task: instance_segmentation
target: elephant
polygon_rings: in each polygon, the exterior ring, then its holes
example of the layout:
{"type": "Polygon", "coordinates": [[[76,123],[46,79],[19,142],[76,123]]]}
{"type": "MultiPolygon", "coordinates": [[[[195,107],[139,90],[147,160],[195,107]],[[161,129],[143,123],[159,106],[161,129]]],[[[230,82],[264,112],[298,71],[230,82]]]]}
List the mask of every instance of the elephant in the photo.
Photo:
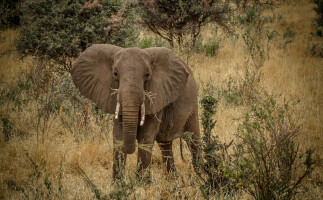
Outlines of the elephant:
{"type": "Polygon", "coordinates": [[[70,71],[74,83],[82,95],[92,100],[103,111],[114,115],[113,126],[113,180],[120,179],[125,165],[127,154],[133,154],[136,149],[136,139],[138,143],[138,158],[137,175],[141,176],[144,172],[149,171],[152,154],[152,148],[156,140],[162,152],[163,162],[167,172],[176,171],[172,149],[173,140],[181,137],[184,132],[192,133],[191,141],[188,146],[192,154],[192,160],[196,162],[200,154],[198,143],[200,139],[200,134],[198,116],[198,102],[197,98],[198,92],[196,83],[190,68],[168,48],[160,47],[153,47],[144,49],[134,48],[124,48],[108,44],[94,44],[86,49],[74,62],[70,71]]]}

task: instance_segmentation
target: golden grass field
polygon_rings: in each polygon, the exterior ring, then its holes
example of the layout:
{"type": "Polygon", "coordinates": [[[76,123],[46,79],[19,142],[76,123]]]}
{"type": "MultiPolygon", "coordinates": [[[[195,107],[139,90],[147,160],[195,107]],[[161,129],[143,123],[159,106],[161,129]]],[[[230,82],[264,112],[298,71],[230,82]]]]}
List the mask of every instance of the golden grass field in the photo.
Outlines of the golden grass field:
{"type": "MultiPolygon", "coordinates": [[[[23,137],[15,137],[6,142],[1,135],[0,144],[0,199],[25,199],[27,194],[30,198],[45,198],[49,191],[44,182],[51,182],[51,193],[47,198],[54,199],[95,199],[95,196],[77,169],[82,169],[90,180],[98,187],[103,194],[110,194],[115,188],[112,183],[112,174],[113,150],[111,126],[111,118],[107,116],[106,122],[100,126],[95,123],[93,116],[89,113],[90,122],[87,127],[87,136],[76,143],[75,138],[62,123],[59,116],[50,116],[43,143],[37,142],[36,131],[33,125],[36,119],[34,109],[37,105],[31,105],[22,116],[16,116],[15,123],[24,135],[23,137]],[[37,165],[38,178],[29,176],[35,172],[35,166],[32,161],[37,165]],[[101,128],[108,125],[110,128],[101,128]]],[[[300,102],[295,108],[294,112],[302,127],[302,134],[298,138],[302,149],[310,147],[315,148],[317,166],[314,172],[305,182],[310,191],[305,195],[299,194],[298,199],[323,199],[323,136],[323,115],[322,111],[323,97],[322,85],[323,58],[312,56],[309,50],[309,46],[314,40],[310,33],[314,31],[312,19],[315,15],[312,4],[305,0],[283,2],[275,11],[277,15],[281,14],[283,18],[278,22],[274,23],[271,28],[276,30],[281,36],[288,29],[295,31],[296,35],[291,43],[285,44],[284,40],[275,40],[271,45],[269,56],[262,69],[260,87],[269,93],[277,96],[282,95],[278,99],[294,100],[299,98],[300,102]]],[[[181,161],[178,139],[174,146],[175,162],[178,172],[178,178],[166,177],[162,165],[162,157],[157,145],[154,146],[151,170],[152,176],[152,184],[136,185],[129,199],[203,199],[190,159],[189,149],[184,144],[184,156],[187,162],[181,161]]],[[[234,42],[228,39],[222,42],[217,57],[207,57],[203,54],[195,54],[190,57],[190,65],[193,69],[196,79],[200,86],[211,78],[217,86],[224,86],[230,77],[237,78],[244,73],[241,64],[245,62],[246,56],[241,38],[234,42]]],[[[244,111],[243,107],[228,107],[224,102],[220,102],[216,118],[217,122],[215,130],[222,141],[229,141],[234,138],[239,123],[234,118],[241,117],[244,111]]],[[[32,60],[28,58],[21,61],[17,53],[10,53],[0,58],[0,82],[9,82],[13,78],[19,75],[20,70],[29,66],[32,60]]],[[[13,41],[19,34],[18,30],[9,30],[0,32],[0,53],[14,48],[13,41]]],[[[131,176],[136,167],[137,158],[136,153],[128,156],[126,169],[126,173],[131,176]]],[[[239,194],[241,199],[251,199],[247,194],[239,194]]],[[[72,127],[73,131],[79,127],[72,127]]]]}

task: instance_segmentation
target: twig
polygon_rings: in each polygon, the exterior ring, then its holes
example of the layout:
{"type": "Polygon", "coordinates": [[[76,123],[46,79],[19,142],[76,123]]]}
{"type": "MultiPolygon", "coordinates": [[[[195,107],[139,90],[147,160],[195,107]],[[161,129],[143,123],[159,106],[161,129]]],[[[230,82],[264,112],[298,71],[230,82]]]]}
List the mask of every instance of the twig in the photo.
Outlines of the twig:
{"type": "Polygon", "coordinates": [[[77,172],[81,175],[85,183],[90,187],[92,191],[95,195],[96,199],[100,200],[104,200],[107,199],[105,194],[103,197],[100,191],[97,186],[93,183],[83,170],[78,166],[75,167],[74,167],[77,172]]]}
{"type": "Polygon", "coordinates": [[[3,55],[4,56],[13,52],[17,50],[7,50],[7,51],[0,53],[0,59],[3,55]]]}
{"type": "Polygon", "coordinates": [[[145,91],[145,95],[148,99],[149,100],[151,105],[153,104],[153,100],[156,96],[156,93],[152,93],[151,91],[147,92],[149,91],[145,91]]]}

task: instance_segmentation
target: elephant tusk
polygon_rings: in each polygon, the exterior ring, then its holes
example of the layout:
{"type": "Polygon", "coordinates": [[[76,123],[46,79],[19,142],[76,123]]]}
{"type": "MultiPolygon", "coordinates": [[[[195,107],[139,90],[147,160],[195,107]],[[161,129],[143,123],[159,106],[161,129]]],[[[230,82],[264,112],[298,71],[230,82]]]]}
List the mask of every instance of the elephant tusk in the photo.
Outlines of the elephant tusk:
{"type": "Polygon", "coordinates": [[[145,106],[144,102],[141,106],[141,117],[140,126],[143,126],[144,125],[145,117],[145,106]]]}
{"type": "Polygon", "coordinates": [[[115,113],[115,119],[119,119],[118,118],[120,108],[120,104],[121,103],[117,102],[115,113]]]}

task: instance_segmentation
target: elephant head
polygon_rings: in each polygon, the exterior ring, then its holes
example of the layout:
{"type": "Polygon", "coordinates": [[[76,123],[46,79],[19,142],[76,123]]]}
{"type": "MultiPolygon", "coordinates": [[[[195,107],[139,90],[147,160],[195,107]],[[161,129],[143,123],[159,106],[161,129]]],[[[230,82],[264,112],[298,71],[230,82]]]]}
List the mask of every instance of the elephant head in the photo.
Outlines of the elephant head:
{"type": "Polygon", "coordinates": [[[138,126],[140,117],[140,125],[143,126],[146,115],[154,115],[170,103],[175,101],[184,90],[188,76],[186,65],[169,50],[166,48],[150,48],[146,49],[130,48],[123,48],[111,45],[103,44],[96,44],[86,49],[77,59],[73,64],[71,71],[73,82],[83,95],[94,101],[102,110],[111,114],[115,113],[115,118],[121,117],[123,125],[124,152],[128,154],[134,153],[138,126]],[[151,94],[149,99],[146,94],[151,94]]]}

